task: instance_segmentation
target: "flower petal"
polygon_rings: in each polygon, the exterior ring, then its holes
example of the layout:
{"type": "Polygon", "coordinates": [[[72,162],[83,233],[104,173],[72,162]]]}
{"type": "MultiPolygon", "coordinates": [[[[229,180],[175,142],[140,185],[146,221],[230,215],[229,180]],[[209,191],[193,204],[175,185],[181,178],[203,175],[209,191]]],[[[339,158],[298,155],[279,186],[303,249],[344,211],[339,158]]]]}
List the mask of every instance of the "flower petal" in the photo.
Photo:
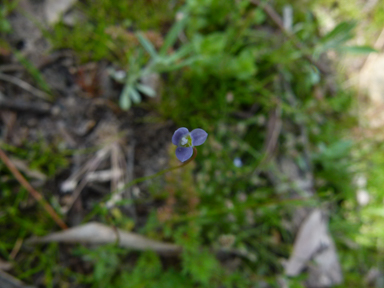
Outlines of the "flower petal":
{"type": "Polygon", "coordinates": [[[182,162],[184,162],[190,158],[193,154],[193,148],[191,147],[178,147],[176,150],[176,157],[182,162]]]}
{"type": "Polygon", "coordinates": [[[181,138],[189,133],[189,130],[187,128],[183,127],[179,128],[174,132],[172,139],[172,143],[175,145],[179,145],[181,138]]]}
{"type": "Polygon", "coordinates": [[[208,135],[209,134],[202,129],[198,128],[196,129],[195,129],[190,133],[191,135],[192,140],[192,144],[193,146],[197,146],[202,145],[206,140],[208,135]]]}

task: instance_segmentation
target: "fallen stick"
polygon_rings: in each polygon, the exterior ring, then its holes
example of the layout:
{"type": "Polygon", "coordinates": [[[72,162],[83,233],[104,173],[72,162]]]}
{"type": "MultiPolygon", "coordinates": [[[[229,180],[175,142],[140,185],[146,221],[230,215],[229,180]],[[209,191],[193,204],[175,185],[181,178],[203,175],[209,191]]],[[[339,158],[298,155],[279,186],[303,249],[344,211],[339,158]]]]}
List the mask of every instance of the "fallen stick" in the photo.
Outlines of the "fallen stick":
{"type": "Polygon", "coordinates": [[[103,224],[95,222],[91,222],[86,224],[71,228],[65,231],[61,231],[50,234],[44,237],[32,237],[25,242],[30,244],[41,243],[48,243],[52,242],[71,243],[92,244],[97,245],[117,243],[115,244],[121,247],[142,251],[147,250],[152,250],[160,254],[171,255],[178,255],[182,250],[181,246],[174,244],[153,240],[138,234],[121,230],[115,227],[109,227],[103,224]]]}
{"type": "Polygon", "coordinates": [[[57,224],[59,226],[63,229],[67,229],[68,227],[67,226],[54,210],[43,197],[38,191],[36,191],[22,175],[13,163],[3,151],[0,147],[0,158],[8,168],[21,185],[40,203],[52,218],[57,224]]]}
{"type": "Polygon", "coordinates": [[[0,80],[8,82],[20,87],[21,88],[29,92],[35,96],[42,99],[47,100],[49,100],[49,95],[46,93],[34,87],[28,83],[16,77],[0,73],[0,80]]]}

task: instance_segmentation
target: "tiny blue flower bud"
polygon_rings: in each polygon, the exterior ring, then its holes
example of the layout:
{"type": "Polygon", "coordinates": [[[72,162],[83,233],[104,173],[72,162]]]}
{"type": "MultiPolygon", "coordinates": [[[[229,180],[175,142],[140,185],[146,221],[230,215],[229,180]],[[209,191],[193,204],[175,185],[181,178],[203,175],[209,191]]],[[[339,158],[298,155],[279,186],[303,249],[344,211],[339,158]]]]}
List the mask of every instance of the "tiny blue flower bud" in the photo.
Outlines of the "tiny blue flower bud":
{"type": "Polygon", "coordinates": [[[235,167],[238,167],[239,168],[243,166],[243,164],[241,158],[237,157],[236,157],[233,162],[235,167]]]}

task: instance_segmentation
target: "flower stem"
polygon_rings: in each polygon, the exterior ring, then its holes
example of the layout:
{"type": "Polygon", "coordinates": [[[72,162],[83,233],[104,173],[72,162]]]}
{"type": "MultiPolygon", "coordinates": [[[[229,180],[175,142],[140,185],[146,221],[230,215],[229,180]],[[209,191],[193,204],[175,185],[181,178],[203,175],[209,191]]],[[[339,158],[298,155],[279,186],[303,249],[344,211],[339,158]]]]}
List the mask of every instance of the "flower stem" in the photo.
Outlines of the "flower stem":
{"type": "Polygon", "coordinates": [[[193,154],[190,159],[180,165],[171,167],[160,171],[156,173],[151,175],[138,178],[131,181],[118,190],[113,192],[114,193],[119,193],[128,188],[138,183],[139,183],[155,178],[164,174],[170,171],[181,168],[185,166],[191,162],[196,158],[197,154],[197,150],[194,146],[193,149],[193,154]]]}

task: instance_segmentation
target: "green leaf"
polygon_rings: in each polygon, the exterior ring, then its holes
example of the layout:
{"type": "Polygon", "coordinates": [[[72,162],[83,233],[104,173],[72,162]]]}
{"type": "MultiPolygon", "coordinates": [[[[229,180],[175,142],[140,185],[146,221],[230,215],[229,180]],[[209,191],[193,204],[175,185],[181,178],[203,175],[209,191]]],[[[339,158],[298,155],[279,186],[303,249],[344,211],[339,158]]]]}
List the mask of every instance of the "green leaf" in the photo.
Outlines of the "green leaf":
{"type": "Polygon", "coordinates": [[[365,54],[374,53],[378,53],[378,51],[373,48],[369,46],[345,46],[341,47],[337,50],[340,50],[344,52],[356,54],[365,54]]]}
{"type": "Polygon", "coordinates": [[[254,12],[254,18],[255,24],[259,25],[265,22],[266,18],[267,18],[265,12],[260,8],[256,8],[254,12]]]}
{"type": "Polygon", "coordinates": [[[10,33],[12,31],[12,27],[10,23],[5,19],[0,19],[0,32],[4,33],[7,34],[5,33],[10,33]]]}
{"type": "Polygon", "coordinates": [[[151,56],[154,59],[158,57],[158,55],[154,47],[150,41],[141,33],[137,33],[137,36],[140,42],[145,49],[151,56]]]}
{"type": "Polygon", "coordinates": [[[137,104],[141,102],[141,97],[140,95],[135,88],[129,87],[129,95],[132,101],[137,104]]]}
{"type": "Polygon", "coordinates": [[[167,67],[162,67],[161,72],[167,72],[177,70],[186,66],[192,65],[192,64],[202,58],[199,56],[194,56],[196,57],[192,57],[188,58],[185,60],[176,64],[171,65],[167,65],[167,67]]]}
{"type": "Polygon", "coordinates": [[[323,43],[331,41],[341,42],[345,42],[353,37],[353,30],[356,26],[356,23],[351,21],[349,22],[345,21],[347,22],[342,22],[339,24],[331,31],[323,37],[323,38],[319,41],[323,43]]]}
{"type": "Polygon", "coordinates": [[[144,94],[150,97],[155,97],[156,95],[156,93],[151,87],[140,84],[138,84],[137,83],[136,88],[144,94]]]}
{"type": "Polygon", "coordinates": [[[196,253],[198,251],[183,251],[182,255],[182,259],[183,267],[182,273],[191,276],[192,280],[207,285],[212,278],[220,272],[220,266],[217,260],[213,254],[206,250],[202,250],[196,253]]]}
{"type": "Polygon", "coordinates": [[[233,76],[239,79],[244,80],[249,78],[253,76],[256,72],[255,58],[252,50],[246,49],[248,50],[244,50],[238,55],[240,56],[235,57],[230,60],[228,65],[230,69],[229,73],[233,76]]]}
{"type": "Polygon", "coordinates": [[[168,33],[164,41],[164,43],[160,50],[159,54],[163,56],[166,55],[168,49],[175,44],[176,41],[179,34],[185,26],[185,25],[187,21],[187,17],[188,16],[184,15],[184,18],[176,22],[172,27],[168,33]]]}
{"type": "Polygon", "coordinates": [[[131,89],[130,85],[125,85],[122,92],[120,96],[119,104],[122,109],[124,110],[128,110],[131,106],[131,101],[129,93],[129,89],[131,89]]]}
{"type": "Polygon", "coordinates": [[[193,51],[193,49],[192,45],[188,44],[185,44],[176,51],[167,57],[166,60],[167,61],[170,63],[177,61],[182,58],[186,56],[193,51]]]}
{"type": "Polygon", "coordinates": [[[227,36],[225,33],[221,32],[215,32],[201,38],[200,37],[196,37],[194,42],[197,44],[197,52],[206,55],[215,55],[223,53],[226,46],[227,36]]]}
{"type": "Polygon", "coordinates": [[[330,49],[341,49],[348,40],[353,39],[354,35],[353,31],[356,25],[356,22],[343,22],[339,24],[319,41],[317,46],[314,51],[314,57],[317,58],[321,55],[320,54],[330,49]]]}

